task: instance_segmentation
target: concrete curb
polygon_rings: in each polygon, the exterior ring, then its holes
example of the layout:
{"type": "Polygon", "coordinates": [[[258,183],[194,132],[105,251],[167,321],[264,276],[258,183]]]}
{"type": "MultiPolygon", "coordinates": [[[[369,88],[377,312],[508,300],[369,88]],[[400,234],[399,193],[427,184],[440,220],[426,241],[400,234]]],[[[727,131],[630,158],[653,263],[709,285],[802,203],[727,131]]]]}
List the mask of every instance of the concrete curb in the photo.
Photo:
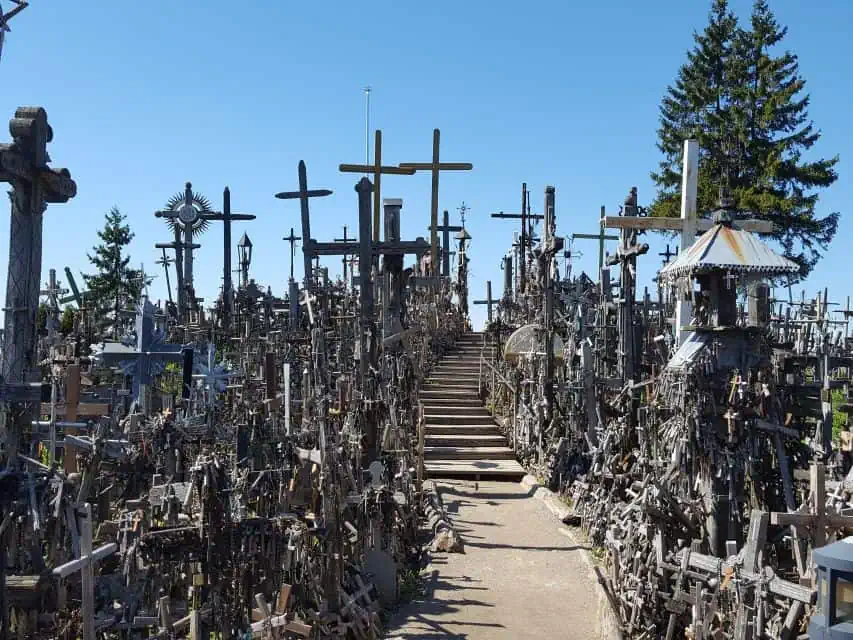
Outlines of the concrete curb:
{"type": "MultiPolygon", "coordinates": [[[[599,636],[601,640],[620,640],[624,637],[619,630],[621,626],[610,606],[607,595],[597,577],[592,560],[587,551],[580,554],[587,571],[589,581],[595,585],[599,625],[599,636]]],[[[548,489],[541,486],[536,478],[527,474],[519,483],[546,506],[549,511],[559,519],[560,523],[571,513],[571,509],[556,495],[548,489]]],[[[564,535],[575,545],[580,547],[584,544],[569,528],[560,527],[559,532],[564,535]]]]}

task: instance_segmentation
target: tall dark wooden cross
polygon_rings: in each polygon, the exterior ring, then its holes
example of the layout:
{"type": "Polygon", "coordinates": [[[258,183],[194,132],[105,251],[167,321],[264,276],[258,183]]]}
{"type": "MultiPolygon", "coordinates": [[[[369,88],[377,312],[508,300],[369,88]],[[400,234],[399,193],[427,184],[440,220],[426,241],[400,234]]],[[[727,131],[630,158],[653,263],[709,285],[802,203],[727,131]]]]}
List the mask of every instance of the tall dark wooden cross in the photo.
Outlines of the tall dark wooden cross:
{"type": "Polygon", "coordinates": [[[465,171],[473,169],[473,165],[469,163],[460,163],[440,162],[440,130],[436,128],[433,133],[433,144],[432,163],[400,163],[401,168],[430,171],[432,176],[431,211],[430,226],[431,236],[430,245],[431,249],[430,256],[430,263],[431,275],[438,276],[438,205],[439,177],[440,171],[465,171]]]}
{"type": "Polygon", "coordinates": [[[307,190],[307,174],[305,162],[301,160],[298,167],[299,190],[294,192],[280,192],[274,196],[279,199],[299,199],[301,212],[301,225],[303,248],[304,281],[306,289],[310,292],[313,288],[313,281],[311,277],[311,266],[312,254],[307,249],[312,243],[310,225],[309,198],[316,197],[322,197],[331,195],[332,191],[327,189],[307,190]]]}
{"type": "Polygon", "coordinates": [[[6,423],[6,460],[15,461],[21,429],[30,429],[32,403],[40,399],[40,384],[36,387],[40,377],[38,368],[36,320],[39,299],[42,258],[42,232],[43,216],[48,203],[63,203],[76,196],[77,188],[67,169],[54,169],[48,166],[50,159],[46,146],[54,137],[45,110],[39,107],[19,107],[10,121],[9,128],[13,140],[11,144],[0,144],[0,182],[10,183],[12,190],[10,194],[11,208],[9,250],[2,357],[0,364],[3,388],[0,392],[0,400],[15,405],[6,423]]]}
{"type": "MultiPolygon", "coordinates": [[[[335,238],[334,241],[341,243],[354,243],[358,241],[353,238],[347,237],[348,226],[343,224],[343,238],[335,238]]],[[[343,271],[342,275],[344,283],[347,283],[347,274],[348,258],[345,253],[342,257],[342,265],[343,271]]],[[[374,220],[375,222],[375,215],[374,220]]]]}
{"type": "Polygon", "coordinates": [[[295,247],[295,243],[303,238],[295,236],[293,227],[291,227],[289,236],[284,237],[283,240],[289,242],[290,246],[290,281],[294,280],[294,267],[295,247]]]}
{"type": "Polygon", "coordinates": [[[476,305],[487,305],[487,313],[488,323],[491,324],[493,316],[492,307],[498,303],[498,301],[492,298],[492,291],[491,282],[489,279],[486,283],[486,299],[472,301],[476,305]]]}
{"type": "Polygon", "coordinates": [[[344,164],[338,165],[341,172],[372,174],[374,179],[373,188],[373,204],[372,239],[374,243],[380,241],[380,223],[379,219],[381,207],[381,174],[396,175],[411,175],[415,174],[415,169],[401,168],[403,166],[381,166],[381,147],[382,139],[381,130],[376,130],[374,148],[374,165],[344,164]]]}
{"type": "MultiPolygon", "coordinates": [[[[572,241],[576,239],[582,239],[599,240],[599,277],[604,264],[604,244],[606,240],[618,240],[620,236],[612,235],[606,235],[603,227],[601,227],[598,234],[593,234],[573,233],[571,237],[572,241]]],[[[602,220],[605,216],[605,207],[602,205],[600,216],[602,220]]]]}
{"type": "Polygon", "coordinates": [[[155,243],[154,247],[162,250],[171,249],[175,250],[175,257],[176,281],[178,314],[181,319],[190,305],[187,304],[184,283],[184,272],[183,267],[184,249],[190,252],[194,249],[201,248],[200,244],[191,242],[187,243],[182,239],[180,227],[176,225],[174,230],[175,238],[174,242],[164,243],[155,243]]]}
{"type": "Polygon", "coordinates": [[[526,252],[529,244],[528,231],[528,221],[541,220],[545,219],[543,214],[532,214],[530,211],[529,198],[529,194],[526,183],[522,183],[522,195],[521,212],[517,214],[500,212],[491,214],[491,217],[503,219],[517,219],[521,221],[521,231],[519,239],[519,263],[518,267],[519,277],[519,289],[523,293],[526,287],[526,252]]]}
{"type": "Polygon", "coordinates": [[[463,227],[449,224],[449,214],[447,210],[443,211],[443,224],[437,227],[436,231],[442,231],[442,237],[441,248],[442,268],[441,277],[450,278],[450,256],[453,252],[450,249],[450,232],[458,232],[462,231],[463,227]]]}
{"type": "Polygon", "coordinates": [[[223,225],[223,300],[227,326],[233,311],[233,292],[231,260],[232,255],[231,232],[231,221],[244,221],[253,220],[257,217],[253,214],[231,213],[231,204],[230,189],[226,186],[223,193],[223,212],[204,213],[203,217],[208,220],[215,221],[222,221],[223,225]]]}

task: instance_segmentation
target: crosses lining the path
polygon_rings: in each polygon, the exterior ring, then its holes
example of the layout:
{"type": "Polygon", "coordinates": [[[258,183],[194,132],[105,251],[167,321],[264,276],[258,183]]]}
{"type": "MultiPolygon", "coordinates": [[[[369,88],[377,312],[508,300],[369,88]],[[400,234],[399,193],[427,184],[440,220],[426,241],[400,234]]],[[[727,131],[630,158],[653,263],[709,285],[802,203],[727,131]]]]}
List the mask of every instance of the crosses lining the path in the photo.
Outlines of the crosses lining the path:
{"type": "Polygon", "coordinates": [[[374,155],[374,165],[343,164],[339,165],[339,171],[344,172],[373,174],[374,181],[373,186],[374,192],[373,205],[372,239],[374,243],[380,241],[380,225],[381,195],[381,174],[398,175],[412,175],[416,172],[414,168],[403,168],[403,165],[397,166],[381,166],[381,145],[382,139],[381,130],[376,130],[375,134],[374,155]]]}
{"type": "Polygon", "coordinates": [[[431,233],[431,259],[430,268],[433,276],[437,275],[438,249],[438,200],[439,178],[440,171],[465,171],[473,169],[473,165],[469,163],[458,163],[440,162],[440,130],[436,128],[433,133],[433,146],[432,163],[400,163],[401,168],[430,171],[432,176],[431,215],[430,229],[431,233]]]}
{"type": "Polygon", "coordinates": [[[332,191],[327,189],[307,190],[307,175],[305,162],[300,160],[298,167],[299,191],[291,192],[281,192],[274,195],[279,199],[300,199],[304,265],[304,280],[306,288],[310,291],[313,287],[311,275],[311,263],[312,255],[308,249],[312,243],[310,227],[309,198],[316,197],[322,197],[331,195],[332,191]]]}

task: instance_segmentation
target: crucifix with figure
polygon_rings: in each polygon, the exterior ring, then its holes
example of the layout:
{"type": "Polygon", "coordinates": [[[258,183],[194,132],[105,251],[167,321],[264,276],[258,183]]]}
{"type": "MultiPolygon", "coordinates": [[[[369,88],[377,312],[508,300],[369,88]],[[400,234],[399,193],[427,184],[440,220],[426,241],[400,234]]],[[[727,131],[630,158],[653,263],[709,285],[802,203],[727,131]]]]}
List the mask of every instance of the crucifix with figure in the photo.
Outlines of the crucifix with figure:
{"type": "Polygon", "coordinates": [[[441,171],[467,171],[473,169],[473,165],[469,163],[462,163],[440,162],[440,130],[436,128],[433,133],[433,144],[432,163],[400,163],[400,167],[407,169],[430,171],[432,177],[430,230],[431,234],[430,247],[430,267],[432,276],[438,275],[438,207],[439,175],[441,171]]]}
{"type": "Polygon", "coordinates": [[[519,219],[521,222],[521,231],[519,241],[519,262],[518,266],[519,282],[519,290],[523,293],[526,287],[526,252],[529,245],[531,244],[527,226],[530,221],[544,220],[544,214],[534,214],[530,212],[529,198],[529,194],[526,183],[522,183],[522,193],[521,212],[517,214],[500,212],[491,214],[491,218],[508,219],[519,219]]]}
{"type": "Polygon", "coordinates": [[[48,166],[50,159],[46,146],[54,138],[45,110],[39,107],[19,107],[10,121],[9,128],[13,140],[11,144],[0,144],[0,182],[8,182],[12,188],[10,195],[11,205],[8,269],[7,275],[2,359],[0,365],[3,386],[0,401],[8,403],[5,439],[7,461],[15,461],[21,430],[30,428],[32,403],[41,399],[37,352],[37,320],[42,260],[42,230],[43,216],[48,203],[65,203],[76,195],[77,188],[67,169],[54,169],[48,166]]]}
{"type": "Polygon", "coordinates": [[[399,166],[381,166],[381,155],[382,137],[381,130],[376,130],[374,148],[374,165],[344,164],[339,165],[339,172],[373,174],[373,192],[374,196],[373,203],[372,238],[373,242],[380,242],[380,225],[379,214],[381,203],[381,178],[382,174],[395,175],[411,175],[415,174],[415,169],[403,168],[399,166]]]}
{"type": "Polygon", "coordinates": [[[312,243],[310,225],[309,198],[316,197],[323,197],[331,195],[332,191],[327,189],[307,190],[307,174],[305,162],[300,160],[298,168],[299,191],[291,192],[281,192],[274,195],[279,199],[299,199],[301,212],[301,226],[303,246],[303,253],[304,281],[306,290],[310,293],[313,288],[311,261],[311,255],[305,248],[312,243]]]}

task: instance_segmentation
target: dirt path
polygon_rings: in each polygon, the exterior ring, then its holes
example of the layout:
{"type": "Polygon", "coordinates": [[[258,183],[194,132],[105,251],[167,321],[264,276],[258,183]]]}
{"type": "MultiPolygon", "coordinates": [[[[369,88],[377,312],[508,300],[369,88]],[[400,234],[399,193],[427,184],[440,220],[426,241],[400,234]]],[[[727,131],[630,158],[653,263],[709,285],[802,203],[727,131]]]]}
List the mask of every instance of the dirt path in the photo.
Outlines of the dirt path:
{"type": "Polygon", "coordinates": [[[465,543],[465,554],[436,554],[425,573],[425,596],[403,606],[394,619],[386,638],[493,640],[549,639],[587,640],[599,638],[598,609],[594,579],[579,554],[586,552],[559,532],[561,525],[544,505],[519,484],[511,482],[442,481],[437,484],[450,518],[465,543]]]}

